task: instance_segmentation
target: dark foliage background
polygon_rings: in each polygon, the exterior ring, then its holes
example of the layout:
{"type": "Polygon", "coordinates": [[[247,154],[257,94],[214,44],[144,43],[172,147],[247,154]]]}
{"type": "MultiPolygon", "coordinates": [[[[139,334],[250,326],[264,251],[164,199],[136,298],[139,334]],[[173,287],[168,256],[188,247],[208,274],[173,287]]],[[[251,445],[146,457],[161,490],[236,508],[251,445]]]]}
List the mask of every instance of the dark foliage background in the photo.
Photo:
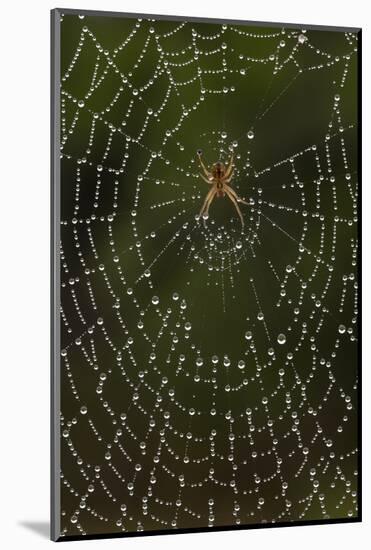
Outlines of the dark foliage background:
{"type": "Polygon", "coordinates": [[[356,35],[342,32],[239,26],[116,18],[64,15],[61,27],[62,125],[61,188],[62,370],[61,381],[62,479],[62,531],[67,535],[357,517],[357,66],[356,35]],[[202,148],[205,162],[228,161],[231,147],[235,152],[234,188],[251,206],[240,205],[246,225],[243,231],[234,207],[226,197],[213,200],[208,221],[195,220],[208,189],[200,177],[195,151],[202,148]]]}

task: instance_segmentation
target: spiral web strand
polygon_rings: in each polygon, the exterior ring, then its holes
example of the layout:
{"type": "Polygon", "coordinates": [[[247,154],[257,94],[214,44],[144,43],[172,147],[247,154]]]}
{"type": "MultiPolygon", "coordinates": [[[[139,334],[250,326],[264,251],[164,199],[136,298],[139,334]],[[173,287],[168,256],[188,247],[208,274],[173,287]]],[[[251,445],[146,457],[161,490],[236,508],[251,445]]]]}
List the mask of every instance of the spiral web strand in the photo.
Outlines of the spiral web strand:
{"type": "Polygon", "coordinates": [[[354,78],[357,55],[357,33],[274,28],[64,15],[61,20],[62,50],[67,60],[61,75],[61,437],[62,536],[283,522],[357,517],[357,203],[356,118],[350,105],[355,97],[354,78]],[[228,198],[215,199],[207,216],[197,216],[209,188],[200,176],[196,151],[201,148],[208,166],[220,159],[226,164],[233,150],[235,170],[231,185],[248,204],[242,206],[244,228],[228,198]],[[302,93],[315,82],[300,110],[310,116],[295,124],[294,92],[302,93]]]}

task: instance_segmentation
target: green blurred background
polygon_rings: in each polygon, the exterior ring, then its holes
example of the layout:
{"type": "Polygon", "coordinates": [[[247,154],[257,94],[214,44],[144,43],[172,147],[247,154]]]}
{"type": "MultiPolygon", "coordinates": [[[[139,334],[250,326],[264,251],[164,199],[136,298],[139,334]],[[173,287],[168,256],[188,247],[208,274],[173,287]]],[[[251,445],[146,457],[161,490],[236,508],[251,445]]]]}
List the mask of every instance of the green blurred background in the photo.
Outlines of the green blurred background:
{"type": "Polygon", "coordinates": [[[61,23],[62,133],[61,180],[62,378],[61,382],[62,478],[62,533],[72,535],[357,517],[357,283],[356,248],[357,232],[357,35],[343,32],[212,24],[65,14],[61,23]],[[232,148],[236,157],[232,187],[251,204],[240,204],[245,223],[244,230],[231,202],[226,197],[213,200],[208,221],[196,220],[208,188],[199,175],[196,152],[200,148],[208,166],[220,159],[227,164],[232,148]]]}

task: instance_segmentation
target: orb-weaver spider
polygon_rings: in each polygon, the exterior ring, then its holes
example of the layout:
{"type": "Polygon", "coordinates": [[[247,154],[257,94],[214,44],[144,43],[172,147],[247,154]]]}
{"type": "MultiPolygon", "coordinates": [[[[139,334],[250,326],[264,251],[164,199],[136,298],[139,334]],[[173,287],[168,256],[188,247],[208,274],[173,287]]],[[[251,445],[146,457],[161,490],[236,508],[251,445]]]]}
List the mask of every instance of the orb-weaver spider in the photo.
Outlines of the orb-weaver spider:
{"type": "Polygon", "coordinates": [[[233,175],[233,171],[234,167],[233,162],[233,151],[228,164],[226,167],[221,161],[219,161],[213,164],[209,171],[202,160],[202,151],[198,149],[197,154],[203,173],[199,173],[204,181],[212,186],[206,196],[202,207],[199,216],[207,217],[208,215],[209,208],[215,196],[220,197],[227,195],[235,207],[240,218],[243,229],[244,225],[244,221],[243,216],[239,207],[238,202],[248,205],[249,203],[239,197],[235,191],[230,185],[233,175]]]}

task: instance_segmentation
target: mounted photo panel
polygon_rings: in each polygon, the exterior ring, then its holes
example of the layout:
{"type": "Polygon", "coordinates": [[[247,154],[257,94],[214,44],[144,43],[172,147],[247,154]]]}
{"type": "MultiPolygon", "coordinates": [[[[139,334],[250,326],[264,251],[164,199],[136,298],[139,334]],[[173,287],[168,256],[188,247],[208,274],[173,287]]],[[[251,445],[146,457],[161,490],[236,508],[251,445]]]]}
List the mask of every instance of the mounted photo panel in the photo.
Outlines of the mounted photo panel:
{"type": "Polygon", "coordinates": [[[52,13],[52,239],[51,538],[58,541],[93,538],[360,521],[360,374],[360,85],[361,29],[54,9],[52,13]]]}

